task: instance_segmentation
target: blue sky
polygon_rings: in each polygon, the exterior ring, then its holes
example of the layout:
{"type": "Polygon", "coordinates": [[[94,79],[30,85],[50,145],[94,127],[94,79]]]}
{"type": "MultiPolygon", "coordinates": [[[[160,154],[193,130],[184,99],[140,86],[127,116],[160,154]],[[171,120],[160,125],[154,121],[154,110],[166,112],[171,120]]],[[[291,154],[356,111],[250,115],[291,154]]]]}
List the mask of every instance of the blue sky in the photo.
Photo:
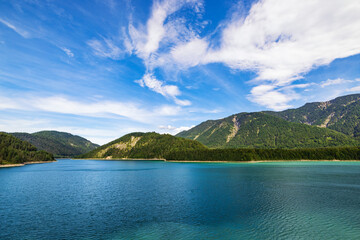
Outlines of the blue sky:
{"type": "Polygon", "coordinates": [[[330,100],[338,96],[360,92],[360,2],[356,0],[315,0],[311,1],[291,0],[238,1],[232,0],[217,1],[185,0],[154,1],[136,0],[100,0],[78,1],[32,0],[16,1],[0,0],[0,130],[8,132],[33,132],[51,129],[73,133],[87,138],[96,143],[102,144],[133,131],[150,131],[176,133],[198,124],[205,120],[222,118],[235,113],[268,110],[278,111],[302,105],[307,102],[330,100]]]}

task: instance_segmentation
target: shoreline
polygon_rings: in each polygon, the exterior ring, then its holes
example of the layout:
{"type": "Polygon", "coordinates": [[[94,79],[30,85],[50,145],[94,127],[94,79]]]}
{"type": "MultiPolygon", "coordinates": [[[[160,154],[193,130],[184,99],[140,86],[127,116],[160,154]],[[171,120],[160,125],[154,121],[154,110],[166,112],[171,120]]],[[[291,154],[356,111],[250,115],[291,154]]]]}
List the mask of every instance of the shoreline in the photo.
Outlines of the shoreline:
{"type": "Polygon", "coordinates": [[[80,159],[71,159],[74,160],[89,160],[110,161],[160,161],[172,163],[225,163],[260,163],[281,162],[360,162],[360,160],[340,160],[336,159],[330,160],[311,160],[307,159],[293,160],[262,160],[240,161],[231,161],[213,160],[215,161],[207,160],[170,160],[154,158],[155,159],[149,159],[119,158],[115,159],[97,158],[82,158],[80,159]]]}
{"type": "Polygon", "coordinates": [[[108,159],[110,158],[80,158],[74,159],[76,158],[70,158],[73,160],[91,160],[108,161],[162,161],[166,162],[168,160],[164,159],[156,158],[149,159],[145,159],[129,158],[114,158],[108,159]]]}
{"type": "Polygon", "coordinates": [[[265,163],[284,162],[360,162],[360,160],[336,160],[338,159],[330,160],[312,160],[302,159],[300,160],[262,160],[242,161],[213,161],[205,160],[207,161],[195,160],[165,160],[165,162],[172,162],[177,163],[175,162],[188,163],[265,163]]]}
{"type": "Polygon", "coordinates": [[[38,164],[49,163],[56,162],[56,160],[54,161],[39,161],[31,162],[27,162],[16,164],[8,164],[0,165],[0,168],[18,167],[19,167],[32,164],[38,164]]]}

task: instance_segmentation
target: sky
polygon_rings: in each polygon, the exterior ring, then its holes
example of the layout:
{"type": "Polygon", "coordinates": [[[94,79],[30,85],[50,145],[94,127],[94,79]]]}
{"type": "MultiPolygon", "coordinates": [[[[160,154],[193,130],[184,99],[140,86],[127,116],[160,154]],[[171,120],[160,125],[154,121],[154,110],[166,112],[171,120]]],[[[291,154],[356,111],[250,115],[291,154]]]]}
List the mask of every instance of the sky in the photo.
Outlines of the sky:
{"type": "Polygon", "coordinates": [[[269,110],[279,111],[300,106],[308,102],[325,101],[344,95],[360,93],[360,0],[264,0],[260,1],[242,0],[89,0],[85,1],[71,0],[0,0],[0,131],[11,132],[35,132],[43,130],[57,130],[79,135],[99,144],[103,144],[134,131],[152,131],[175,134],[209,119],[220,119],[236,113],[269,110]]]}

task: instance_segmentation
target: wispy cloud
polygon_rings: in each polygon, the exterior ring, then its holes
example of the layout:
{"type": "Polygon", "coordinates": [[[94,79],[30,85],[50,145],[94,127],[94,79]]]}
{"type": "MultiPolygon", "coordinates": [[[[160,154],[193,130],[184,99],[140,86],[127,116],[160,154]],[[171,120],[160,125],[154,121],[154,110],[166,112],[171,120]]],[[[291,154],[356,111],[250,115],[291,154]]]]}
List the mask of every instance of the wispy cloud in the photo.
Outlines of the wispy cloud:
{"type": "MultiPolygon", "coordinates": [[[[16,32],[25,38],[34,37],[41,40],[27,45],[32,49],[24,47],[22,53],[34,52],[40,48],[36,45],[45,40],[60,49],[71,58],[75,55],[83,60],[78,62],[80,71],[82,65],[95,62],[85,51],[90,49],[93,54],[101,58],[122,59],[130,54],[139,57],[146,66],[143,77],[133,74],[123,75],[125,80],[135,76],[131,81],[138,79],[137,83],[174,102],[172,108],[197,104],[193,100],[202,95],[192,97],[190,102],[188,96],[196,90],[181,87],[182,81],[187,85],[197,87],[196,93],[201,93],[204,85],[190,83],[194,74],[189,71],[181,76],[182,72],[194,67],[209,68],[209,74],[194,78],[194,82],[201,77],[205,79],[197,82],[213,81],[217,84],[210,89],[222,89],[239,97],[239,91],[226,79],[228,72],[215,77],[211,69],[213,63],[220,63],[240,76],[238,81],[243,81],[242,71],[249,71],[256,74],[253,80],[246,83],[252,86],[247,99],[268,108],[279,110],[291,107],[292,101],[300,99],[300,85],[294,88],[294,83],[311,70],[330,63],[335,59],[343,58],[360,53],[360,34],[358,30],[360,23],[360,2],[351,0],[316,0],[310,1],[288,0],[267,0],[255,1],[249,12],[237,11],[229,18],[217,25],[207,29],[202,28],[207,24],[202,20],[204,8],[202,0],[154,0],[148,18],[144,23],[138,21],[144,17],[143,12],[137,17],[130,18],[130,22],[124,24],[125,18],[110,19],[106,14],[101,16],[103,21],[99,21],[87,6],[76,6],[76,12],[59,4],[59,8],[67,11],[75,18],[58,28],[51,29],[43,19],[47,18],[53,20],[61,25],[67,18],[47,13],[40,5],[36,8],[27,8],[25,3],[21,4],[24,12],[28,9],[35,9],[32,17],[14,17],[15,15],[5,15],[0,18],[0,25],[16,32]],[[78,25],[85,29],[72,39],[66,27],[78,25]],[[89,34],[89,29],[83,26],[85,14],[91,20],[93,34],[89,34]],[[77,15],[80,8],[87,12],[77,15]],[[187,73],[186,79],[180,79],[187,73]]],[[[343,86],[342,90],[351,89],[355,82],[345,82],[352,80],[336,79],[336,76],[317,85],[318,89],[348,83],[353,83],[343,86]]],[[[41,73],[43,79],[52,79],[47,72],[34,68],[34,61],[48,56],[43,49],[43,56],[33,58],[27,70],[41,73]]],[[[74,71],[68,71],[68,75],[74,76],[83,83],[93,74],[84,75],[90,67],[75,76],[74,71]]],[[[115,66],[127,65],[132,68],[133,59],[137,66],[130,70],[139,72],[138,61],[131,58],[128,65],[123,62],[115,66]]],[[[103,2],[112,9],[119,7],[113,0],[103,2]]],[[[27,87],[25,83],[18,81],[18,86],[27,87]]],[[[67,71],[58,67],[54,72],[67,71]]],[[[248,86],[242,86],[241,96],[248,86]]],[[[118,15],[125,15],[129,12],[125,10],[118,15]]],[[[45,60],[36,65],[44,66],[45,60]]],[[[113,102],[101,102],[107,106],[113,102]]],[[[97,101],[89,104],[96,107],[97,101]]],[[[7,105],[17,104],[13,101],[7,105]]],[[[87,103],[83,102],[84,109],[87,103]]]]}
{"type": "Polygon", "coordinates": [[[114,118],[127,118],[139,122],[143,122],[147,123],[153,120],[168,116],[174,116],[180,113],[181,109],[177,106],[165,105],[160,106],[150,109],[138,105],[138,104],[130,102],[104,101],[83,102],[72,100],[66,97],[60,96],[54,96],[50,97],[32,97],[14,98],[0,97],[0,110],[10,109],[28,111],[40,111],[83,116],[114,118]]]}
{"type": "Polygon", "coordinates": [[[167,97],[171,96],[177,105],[191,105],[190,101],[186,100],[181,100],[176,97],[181,94],[178,88],[173,85],[167,85],[161,82],[154,77],[153,71],[163,60],[159,58],[159,51],[162,42],[162,47],[180,43],[186,41],[195,35],[195,31],[185,26],[183,22],[176,18],[166,22],[167,19],[174,13],[181,9],[186,5],[194,9],[194,11],[200,12],[202,7],[202,1],[192,0],[170,0],[168,1],[154,1],[152,9],[151,15],[146,24],[135,27],[133,23],[129,23],[128,34],[129,35],[125,40],[124,46],[125,45],[128,52],[135,54],[143,60],[147,70],[147,72],[140,81],[136,81],[142,86],[146,85],[150,89],[167,97]]]}
{"type": "Polygon", "coordinates": [[[353,87],[347,90],[347,91],[352,92],[360,92],[360,86],[355,86],[357,87],[353,87]]]}
{"type": "Polygon", "coordinates": [[[269,108],[276,111],[280,111],[292,107],[292,106],[288,104],[289,101],[300,99],[300,95],[293,90],[301,88],[306,88],[314,84],[301,84],[289,85],[281,87],[269,84],[263,84],[252,88],[249,96],[248,94],[248,99],[251,101],[269,108]]]}
{"type": "Polygon", "coordinates": [[[146,24],[136,28],[133,23],[130,23],[129,30],[130,39],[134,52],[141,58],[145,60],[145,64],[149,64],[150,59],[152,54],[156,53],[159,48],[162,41],[167,41],[167,44],[177,42],[180,34],[185,32],[193,36],[193,32],[188,30],[184,24],[181,24],[175,19],[165,23],[169,16],[187,5],[198,11],[202,4],[202,1],[194,0],[168,0],[159,1],[155,0],[152,7],[151,15],[146,24]]]}
{"type": "Polygon", "coordinates": [[[322,81],[320,84],[321,87],[323,88],[329,86],[343,84],[352,83],[360,80],[348,80],[340,78],[336,78],[338,79],[329,79],[325,81],[322,81]]]}
{"type": "Polygon", "coordinates": [[[181,93],[178,87],[174,85],[167,85],[163,82],[155,78],[155,76],[149,73],[144,75],[142,79],[136,81],[139,85],[143,87],[147,87],[153,91],[158,93],[164,96],[165,97],[173,99],[178,105],[186,106],[191,105],[191,102],[187,100],[181,100],[177,98],[181,93]]]}
{"type": "Polygon", "coordinates": [[[9,118],[5,119],[3,118],[1,119],[0,120],[0,127],[1,131],[7,130],[5,131],[10,132],[30,132],[30,133],[43,130],[45,125],[49,124],[49,120],[39,119],[31,119],[33,120],[23,119],[9,118]]]}
{"type": "Polygon", "coordinates": [[[292,95],[283,93],[273,85],[260,85],[253,88],[252,89],[250,95],[248,98],[249,100],[261,105],[266,106],[271,109],[278,111],[291,107],[291,105],[287,104],[288,102],[299,98],[299,96],[293,92],[292,95]]]}
{"type": "Polygon", "coordinates": [[[71,50],[65,47],[60,48],[69,56],[67,57],[72,57],[70,58],[74,57],[74,55],[71,50]]]}
{"type": "Polygon", "coordinates": [[[158,129],[163,133],[167,133],[175,135],[176,134],[180,132],[185,131],[190,129],[195,126],[194,125],[189,127],[185,126],[177,127],[170,125],[160,125],[159,127],[158,125],[158,129]]]}
{"type": "Polygon", "coordinates": [[[1,18],[0,17],[0,22],[9,28],[13,30],[20,35],[25,38],[31,37],[30,36],[30,34],[26,31],[18,27],[17,27],[9,22],[1,18]]]}
{"type": "Polygon", "coordinates": [[[124,53],[122,49],[117,46],[116,45],[113,41],[109,39],[104,38],[101,40],[95,40],[97,39],[89,40],[87,43],[92,49],[95,55],[106,58],[110,58],[114,60],[117,60],[121,58],[124,53]]]}

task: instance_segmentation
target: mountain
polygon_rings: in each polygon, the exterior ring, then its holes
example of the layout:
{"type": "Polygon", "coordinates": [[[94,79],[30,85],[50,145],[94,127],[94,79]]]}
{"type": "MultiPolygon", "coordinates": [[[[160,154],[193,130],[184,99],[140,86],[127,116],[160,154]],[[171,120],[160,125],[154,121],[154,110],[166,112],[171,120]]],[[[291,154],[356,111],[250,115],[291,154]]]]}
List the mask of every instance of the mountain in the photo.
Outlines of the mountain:
{"type": "Polygon", "coordinates": [[[355,94],[344,96],[325,102],[320,102],[308,103],[301,107],[296,109],[291,109],[280,112],[265,112],[272,115],[280,117],[288,121],[327,128],[340,132],[353,137],[360,137],[360,94],[355,94]]]}
{"type": "Polygon", "coordinates": [[[134,132],[136,133],[131,133],[124,136],[83,155],[79,156],[81,158],[131,158],[146,159],[157,158],[162,159],[166,157],[170,152],[177,151],[195,150],[199,150],[208,149],[203,145],[196,141],[186,139],[177,137],[167,134],[159,134],[154,132],[146,133],[134,132]]]}
{"type": "Polygon", "coordinates": [[[23,141],[9,134],[4,133],[0,131],[0,164],[14,164],[27,162],[42,161],[50,161],[54,160],[53,155],[44,151],[37,151],[36,147],[29,143],[30,142],[23,141]]]}
{"type": "Polygon", "coordinates": [[[71,157],[86,153],[98,147],[100,145],[95,144],[84,138],[67,133],[63,132],[51,131],[42,131],[31,134],[27,133],[10,133],[14,136],[22,140],[29,142],[41,150],[44,150],[53,154],[57,157],[71,157]]]}
{"type": "Polygon", "coordinates": [[[358,142],[354,138],[330,129],[317,127],[299,123],[290,122],[278,117],[262,112],[256,112],[254,113],[239,113],[220,120],[208,120],[196,126],[189,130],[181,132],[175,136],[199,141],[205,145],[212,148],[313,148],[324,147],[347,146],[357,146],[358,142]]]}

